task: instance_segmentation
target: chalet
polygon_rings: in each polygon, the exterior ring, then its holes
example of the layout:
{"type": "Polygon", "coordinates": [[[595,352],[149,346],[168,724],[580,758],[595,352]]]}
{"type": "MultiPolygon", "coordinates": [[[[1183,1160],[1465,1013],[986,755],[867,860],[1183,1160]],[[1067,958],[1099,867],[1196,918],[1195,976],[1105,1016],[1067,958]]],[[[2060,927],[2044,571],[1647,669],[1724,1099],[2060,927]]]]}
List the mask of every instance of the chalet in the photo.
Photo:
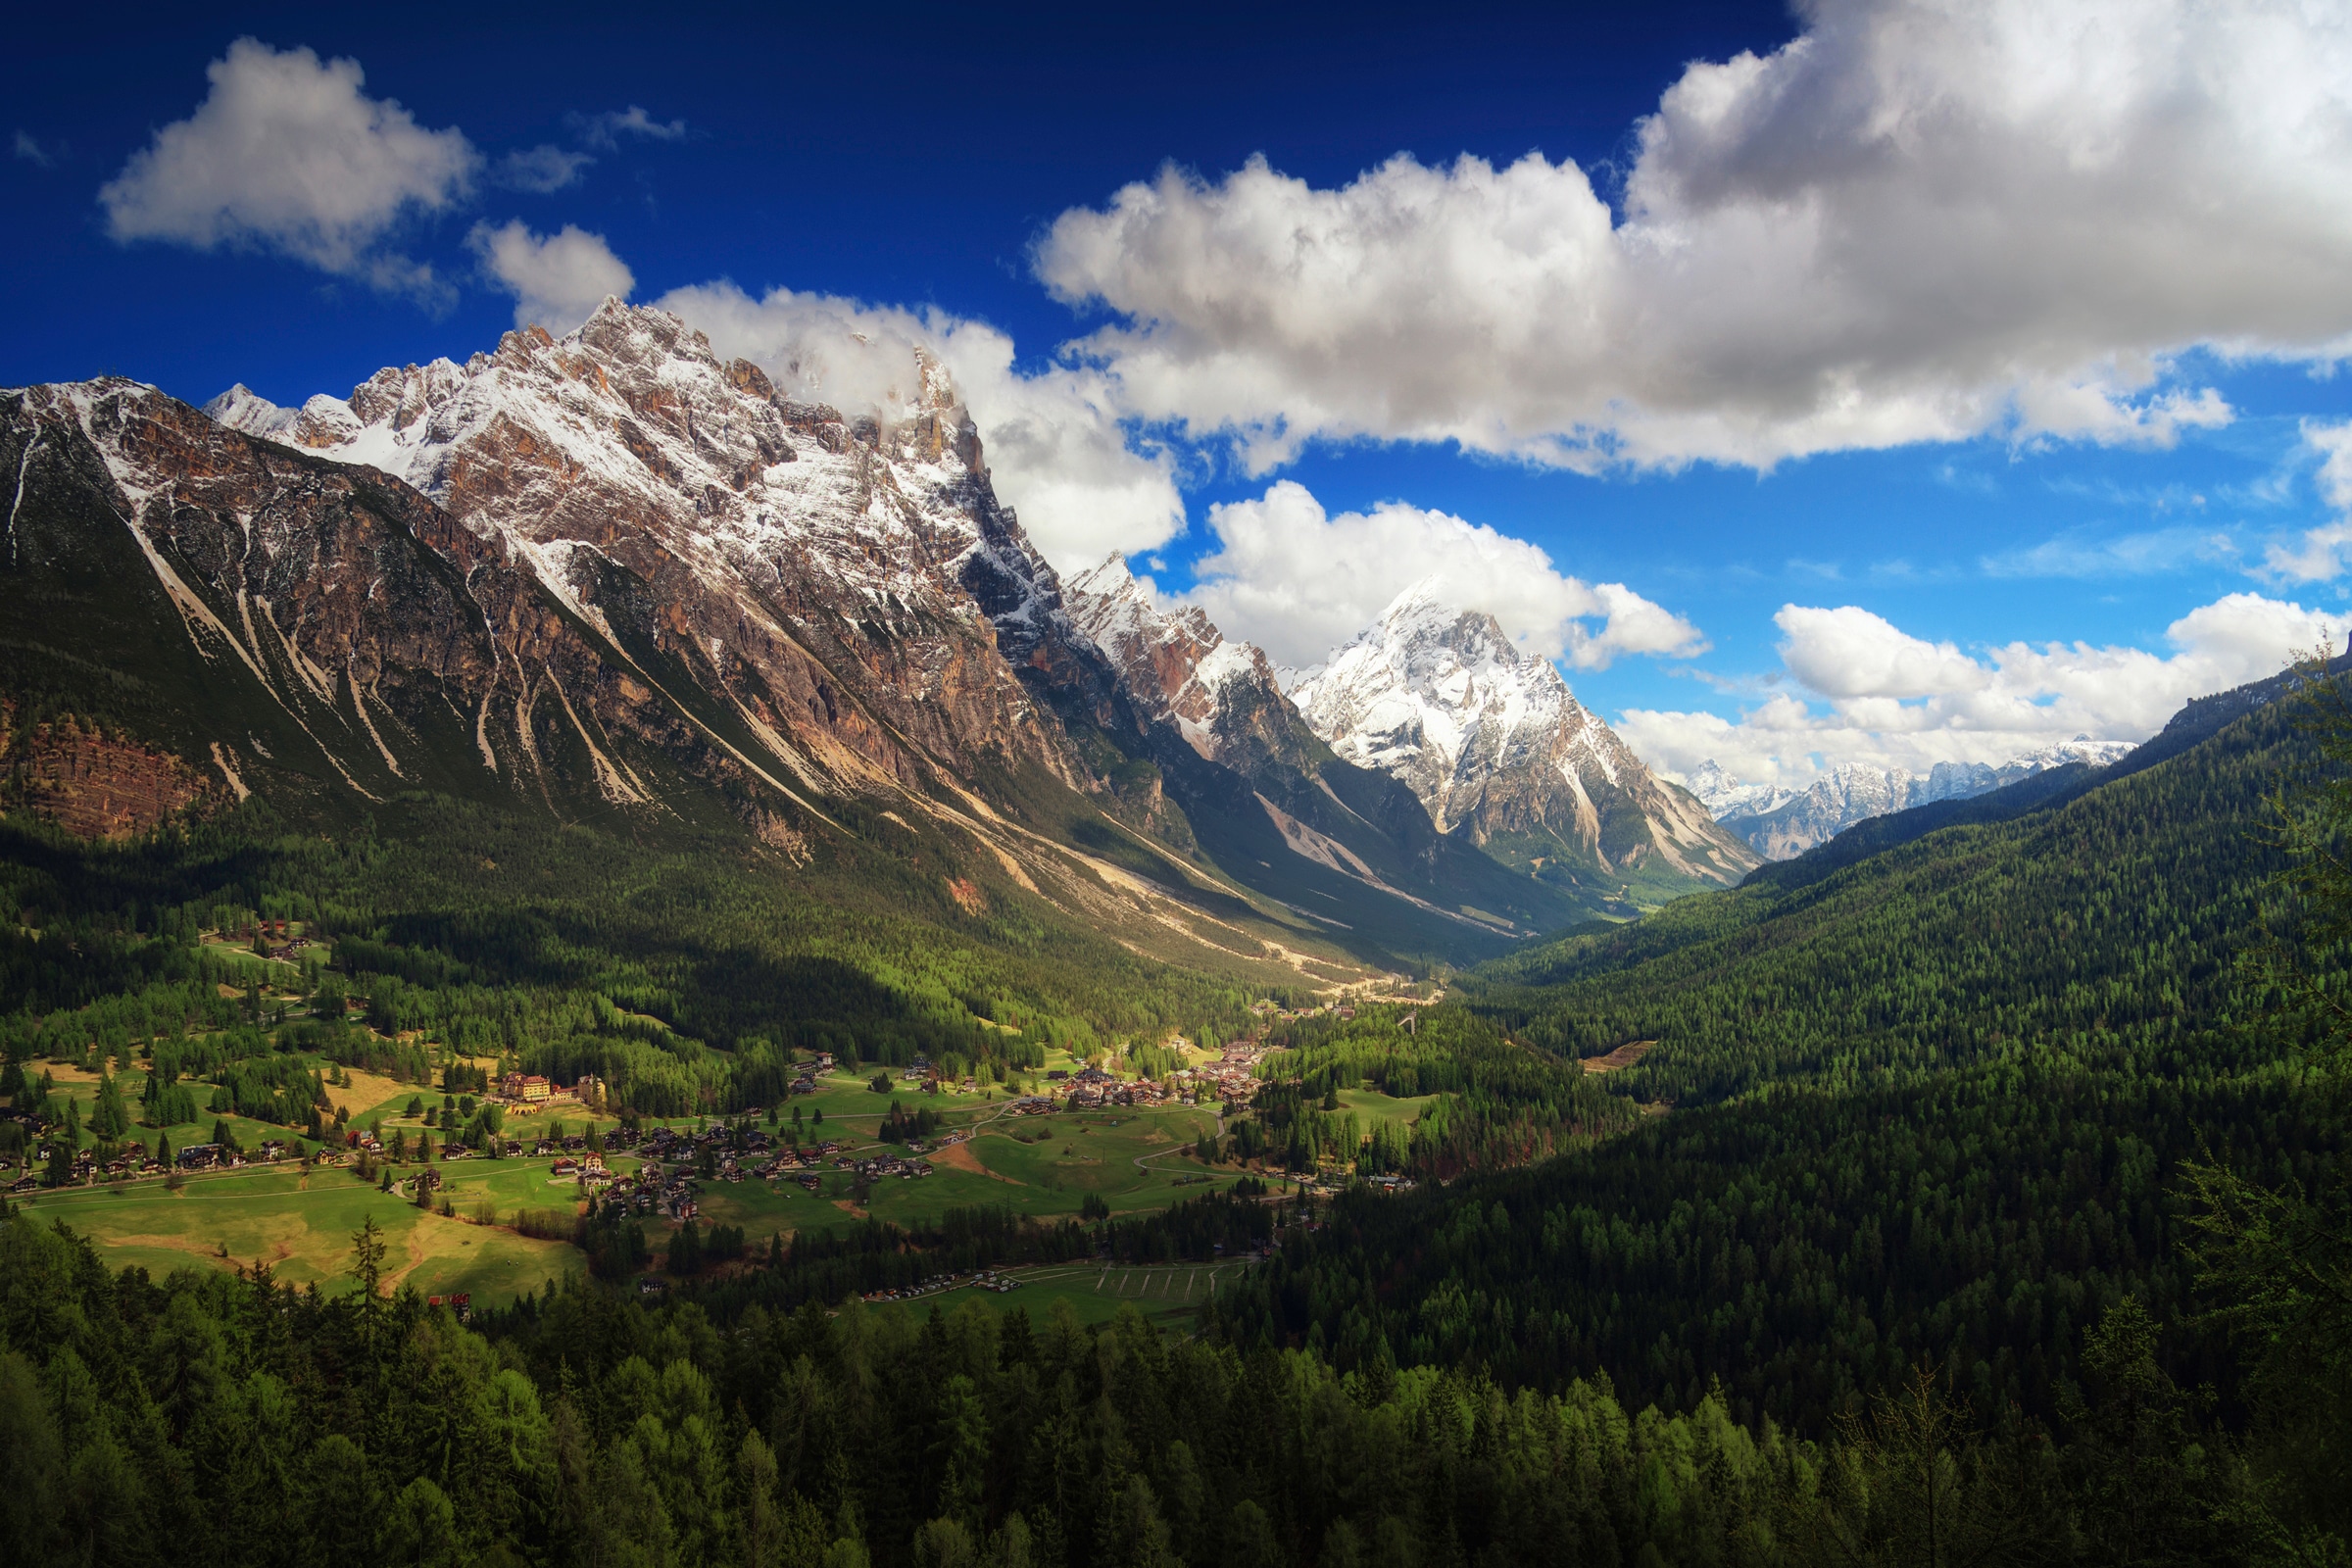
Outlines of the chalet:
{"type": "Polygon", "coordinates": [[[182,1169],[192,1170],[209,1168],[217,1164],[223,1163],[221,1147],[216,1144],[189,1145],[178,1151],[176,1157],[178,1166],[182,1169]]]}

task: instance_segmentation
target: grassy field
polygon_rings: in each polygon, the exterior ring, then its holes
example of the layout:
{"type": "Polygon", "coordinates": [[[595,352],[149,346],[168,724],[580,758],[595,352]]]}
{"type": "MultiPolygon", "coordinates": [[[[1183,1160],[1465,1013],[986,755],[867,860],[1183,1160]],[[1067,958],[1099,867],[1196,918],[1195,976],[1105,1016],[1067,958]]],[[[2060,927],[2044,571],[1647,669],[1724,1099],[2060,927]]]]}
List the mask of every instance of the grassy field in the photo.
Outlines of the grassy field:
{"type": "Polygon", "coordinates": [[[1023,1284],[1016,1292],[983,1298],[1007,1308],[1018,1304],[1039,1321],[1052,1311],[1054,1300],[1067,1300],[1081,1323],[1108,1321],[1125,1304],[1133,1304],[1151,1323],[1184,1330],[1217,1286],[1247,1265],[1239,1260],[1213,1263],[1133,1266],[1094,1263],[1051,1266],[1012,1272],[1023,1284]]]}
{"type": "Polygon", "coordinates": [[[1339,1096],[1343,1108],[1355,1113],[1363,1130],[1368,1134],[1376,1124],[1383,1121],[1409,1124],[1441,1097],[1435,1095],[1407,1098],[1393,1098],[1376,1090],[1358,1090],[1340,1091],[1339,1096]]]}
{"type": "MultiPolygon", "coordinates": [[[[488,1304],[583,1264],[575,1248],[467,1222],[486,1209],[510,1226],[517,1210],[574,1210],[582,1195],[575,1181],[551,1179],[547,1160],[437,1162],[454,1219],[428,1213],[339,1171],[246,1170],[191,1176],[176,1194],[157,1179],[37,1195],[29,1204],[93,1238],[111,1265],[141,1265],[158,1274],[190,1264],[227,1268],[264,1259],[288,1282],[343,1290],[350,1234],[370,1211],[394,1233],[396,1279],[430,1293],[468,1291],[488,1304]]],[[[1116,1214],[1146,1211],[1230,1184],[1234,1173],[1204,1174],[1186,1152],[1218,1119],[1209,1107],[1120,1109],[1021,1118],[1005,1114],[1009,1091],[926,1095],[894,1077],[891,1094],[874,1094],[867,1074],[836,1073],[784,1109],[776,1131],[789,1133],[797,1107],[803,1141],[841,1140],[852,1155],[877,1152],[876,1129],[894,1101],[908,1109],[929,1109],[970,1139],[931,1151],[932,1176],[880,1181],[855,1202],[850,1172],[827,1170],[815,1195],[789,1181],[705,1182],[701,1200],[704,1222],[741,1226],[755,1250],[778,1233],[838,1229],[873,1217],[911,1228],[932,1224],[951,1208],[992,1204],[1045,1220],[1078,1213],[1088,1197],[1101,1197],[1116,1214]]],[[[414,1100],[428,1113],[443,1104],[442,1092],[355,1071],[329,1095],[351,1110],[352,1125],[415,1134],[424,1121],[406,1112],[414,1100]]],[[[561,1123],[567,1134],[617,1123],[568,1104],[507,1121],[508,1136],[528,1141],[561,1123]]],[[[1088,1319],[1108,1315],[1122,1294],[1115,1282],[1067,1286],[1088,1319]]],[[[96,1094],[96,1075],[53,1062],[57,1091],[80,1101],[85,1124],[96,1094]]],[[[202,1110],[195,1120],[160,1130],[175,1150],[211,1139],[216,1117],[202,1110]]],[[[291,1136],[286,1128],[227,1115],[242,1145],[291,1136]]],[[[1410,1115],[1420,1103],[1365,1095],[1364,1113],[1410,1115]]],[[[134,1068],[120,1079],[134,1115],[146,1076],[134,1068]]],[[[665,1246],[669,1228],[657,1220],[646,1227],[656,1250],[665,1246]]],[[[132,1135],[152,1150],[159,1130],[141,1127],[132,1135]]],[[[614,1156],[615,1171],[633,1171],[635,1158],[614,1156]]],[[[1049,1065],[1072,1065],[1057,1052],[1049,1065]]]]}
{"type": "Polygon", "coordinates": [[[349,1263],[352,1234],[372,1214],[390,1242],[388,1285],[409,1284],[429,1295],[470,1291],[478,1302],[502,1301],[580,1266],[580,1253],[565,1243],[543,1242],[428,1213],[339,1171],[299,1172],[268,1170],[191,1177],[176,1194],[158,1182],[44,1193],[20,1200],[26,1212],[43,1219],[58,1219],[96,1241],[111,1267],[143,1266],[156,1276],[189,1265],[228,1269],[266,1261],[284,1282],[336,1294],[352,1288],[343,1271],[349,1263]]]}

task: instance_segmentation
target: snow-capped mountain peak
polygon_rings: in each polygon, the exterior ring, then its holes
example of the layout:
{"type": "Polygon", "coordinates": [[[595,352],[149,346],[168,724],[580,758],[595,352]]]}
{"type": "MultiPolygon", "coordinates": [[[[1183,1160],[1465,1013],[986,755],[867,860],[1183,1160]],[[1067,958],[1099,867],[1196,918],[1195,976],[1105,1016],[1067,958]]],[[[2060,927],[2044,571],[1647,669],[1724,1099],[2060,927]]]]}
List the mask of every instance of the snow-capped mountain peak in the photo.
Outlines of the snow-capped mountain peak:
{"type": "Polygon", "coordinates": [[[705,335],[667,313],[609,300],[575,331],[558,338],[535,326],[505,333],[494,353],[381,369],[342,399],[321,395],[288,411],[236,386],[207,407],[217,422],[401,478],[525,562],[568,609],[609,636],[631,608],[603,602],[620,584],[611,565],[659,590],[662,622],[648,631],[717,690],[792,774],[871,782],[876,768],[906,781],[939,763],[953,776],[977,755],[1043,757],[1068,774],[1059,734],[1040,721],[1002,651],[1019,662],[1057,632],[1058,583],[989,488],[977,435],[943,370],[926,365],[911,403],[857,417],[782,396],[756,365],[717,358],[705,335]]]}
{"type": "Polygon", "coordinates": [[[1391,773],[1413,788],[1443,832],[1466,825],[1477,842],[1537,868],[1570,858],[1603,873],[1620,872],[1654,856],[1661,868],[1717,881],[1735,880],[1755,861],[1690,796],[1660,783],[1601,720],[1581,706],[1550,662],[1522,652],[1492,613],[1459,604],[1441,579],[1425,579],[1399,593],[1371,626],[1295,683],[1291,694],[1315,733],[1347,760],[1391,773]]]}

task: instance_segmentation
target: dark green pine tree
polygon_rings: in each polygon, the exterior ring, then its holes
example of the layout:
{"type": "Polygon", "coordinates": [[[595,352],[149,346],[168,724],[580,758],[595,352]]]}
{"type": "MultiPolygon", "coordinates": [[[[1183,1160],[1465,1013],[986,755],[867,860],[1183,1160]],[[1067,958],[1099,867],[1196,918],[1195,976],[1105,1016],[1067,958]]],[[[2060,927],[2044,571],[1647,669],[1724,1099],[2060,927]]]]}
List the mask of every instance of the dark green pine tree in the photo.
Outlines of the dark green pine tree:
{"type": "Polygon", "coordinates": [[[111,1142],[120,1140],[128,1133],[130,1121],[118,1081],[111,1073],[101,1073],[91,1123],[91,1128],[97,1137],[111,1142]]]}

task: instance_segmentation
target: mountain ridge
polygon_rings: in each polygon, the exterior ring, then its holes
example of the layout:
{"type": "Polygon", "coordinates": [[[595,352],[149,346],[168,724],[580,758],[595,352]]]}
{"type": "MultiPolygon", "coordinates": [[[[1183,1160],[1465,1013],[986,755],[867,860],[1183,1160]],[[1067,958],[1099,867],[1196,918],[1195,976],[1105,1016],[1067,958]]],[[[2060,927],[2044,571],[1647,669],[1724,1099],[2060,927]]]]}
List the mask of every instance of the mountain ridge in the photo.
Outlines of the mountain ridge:
{"type": "Polygon", "coordinates": [[[1460,830],[1505,862],[1573,887],[1597,886],[1645,904],[1691,888],[1732,883],[1758,861],[1752,850],[1720,829],[1691,794],[1655,776],[1605,723],[1579,704],[1549,661],[1522,656],[1492,614],[1458,607],[1440,581],[1428,580],[1404,589],[1367,629],[1298,679],[1290,693],[1311,729],[1347,760],[1391,773],[1410,786],[1442,831],[1460,830]]]}

